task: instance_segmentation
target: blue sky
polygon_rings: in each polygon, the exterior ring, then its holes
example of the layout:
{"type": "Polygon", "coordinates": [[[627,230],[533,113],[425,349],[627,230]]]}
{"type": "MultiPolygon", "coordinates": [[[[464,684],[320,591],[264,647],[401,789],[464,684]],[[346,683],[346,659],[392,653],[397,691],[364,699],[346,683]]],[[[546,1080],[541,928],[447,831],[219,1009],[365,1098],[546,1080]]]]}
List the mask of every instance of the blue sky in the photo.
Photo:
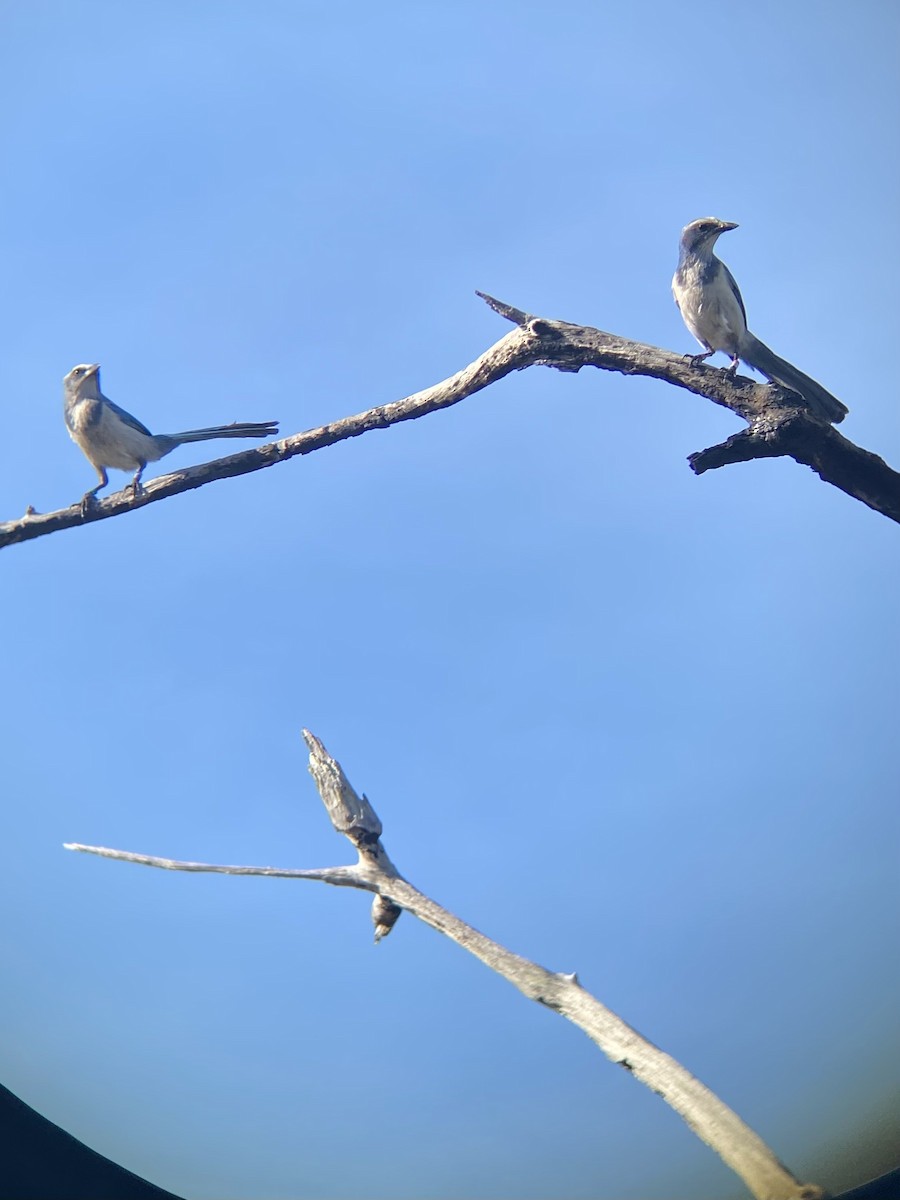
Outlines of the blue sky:
{"type": "MultiPolygon", "coordinates": [[[[684,459],[740,427],[726,411],[655,381],[530,369],[445,412],[119,518],[9,549],[2,555],[4,835],[0,1081],[103,1154],[192,1200],[314,1198],[699,1200],[742,1195],[740,1185],[658,1100],[607,1063],[585,1038],[407,916],[376,950],[365,897],[310,884],[165,874],[64,853],[70,839],[192,859],[301,867],[348,861],[306,773],[300,726],[316,731],[382,816],[388,853],[413,883],[516,951],[568,972],[721,1093],[798,1174],[838,1188],[879,1165],[853,1148],[880,1124],[895,1148],[900,823],[896,724],[898,529],[788,460],[756,462],[693,478],[684,459]]],[[[0,518],[73,503],[95,478],[62,424],[60,379],[77,362],[101,362],[104,391],[159,433],[236,420],[280,419],[287,434],[405,395],[457,371],[508,330],[474,295],[476,287],[526,309],[693,353],[668,290],[682,224],[709,213],[741,223],[719,246],[743,290],[752,330],[847,403],[846,436],[898,464],[900,425],[891,374],[898,329],[898,10],[883,3],[544,5],[528,3],[32,3],[4,8],[1,88],[6,436],[0,455],[0,518]]],[[[208,447],[191,446],[163,465],[202,461],[208,447]]]]}

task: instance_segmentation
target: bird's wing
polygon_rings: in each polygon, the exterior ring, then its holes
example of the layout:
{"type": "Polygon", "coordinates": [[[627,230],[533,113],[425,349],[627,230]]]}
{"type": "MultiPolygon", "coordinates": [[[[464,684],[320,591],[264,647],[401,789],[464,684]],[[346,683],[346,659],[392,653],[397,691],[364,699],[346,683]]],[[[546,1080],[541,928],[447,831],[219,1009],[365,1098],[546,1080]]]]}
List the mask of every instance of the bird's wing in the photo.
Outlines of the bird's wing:
{"type": "Polygon", "coordinates": [[[149,437],[153,436],[151,432],[136,418],[131,414],[104,396],[104,403],[127,425],[131,428],[149,437]]]}
{"type": "Polygon", "coordinates": [[[732,274],[727,266],[723,263],[721,263],[722,270],[741,311],[744,321],[745,328],[746,328],[747,320],[745,308],[739,288],[732,274]]]}
{"type": "Polygon", "coordinates": [[[677,308],[681,313],[681,306],[679,300],[679,291],[683,285],[681,265],[680,262],[672,278],[671,287],[673,298],[677,308]]]}

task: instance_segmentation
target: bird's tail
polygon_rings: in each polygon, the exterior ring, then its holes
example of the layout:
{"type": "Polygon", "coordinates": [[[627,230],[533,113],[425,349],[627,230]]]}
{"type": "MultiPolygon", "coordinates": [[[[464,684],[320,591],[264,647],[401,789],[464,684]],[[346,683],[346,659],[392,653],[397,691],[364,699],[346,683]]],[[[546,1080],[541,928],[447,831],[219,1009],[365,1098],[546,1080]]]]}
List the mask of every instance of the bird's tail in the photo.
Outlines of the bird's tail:
{"type": "Polygon", "coordinates": [[[768,378],[800,394],[806,401],[813,413],[826,422],[837,423],[842,421],[849,409],[817,382],[770,350],[767,346],[748,332],[741,348],[741,358],[768,378]]]}
{"type": "Polygon", "coordinates": [[[171,435],[163,435],[173,446],[184,443],[225,438],[264,438],[277,436],[278,430],[278,422],[260,422],[256,423],[242,422],[236,422],[229,425],[219,426],[187,431],[171,435]]]}

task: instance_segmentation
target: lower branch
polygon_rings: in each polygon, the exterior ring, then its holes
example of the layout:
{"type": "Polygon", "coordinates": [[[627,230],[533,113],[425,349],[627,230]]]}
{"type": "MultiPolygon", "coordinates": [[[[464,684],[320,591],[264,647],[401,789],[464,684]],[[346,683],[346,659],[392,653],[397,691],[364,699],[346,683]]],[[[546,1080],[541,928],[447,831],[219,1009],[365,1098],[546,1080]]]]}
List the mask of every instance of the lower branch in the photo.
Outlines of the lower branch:
{"type": "Polygon", "coordinates": [[[878,456],[852,443],[832,426],[823,424],[803,413],[793,413],[775,427],[749,428],[734,435],[722,443],[689,456],[690,468],[698,475],[708,470],[753,459],[788,456],[813,469],[822,479],[895,521],[900,522],[900,476],[878,456]]]}
{"type": "Polygon", "coordinates": [[[584,1031],[606,1056],[660,1095],[711,1148],[742,1178],[753,1195],[761,1200],[820,1200],[825,1194],[819,1186],[798,1181],[751,1128],[688,1070],[633,1029],[624,1020],[583,989],[575,974],[556,973],[512,952],[464,922],[413,887],[398,872],[381,844],[382,825],[368,800],[355,792],[340,767],[313,733],[303,731],[310,753],[309,768],[335,829],[349,839],[359,853],[355,866],[303,870],[217,865],[186,862],[73,843],[66,844],[71,849],[164,869],[313,880],[375,892],[373,915],[377,940],[387,934],[402,909],[407,911],[460,945],[511,983],[528,998],[554,1010],[584,1031]]]}
{"type": "Polygon", "coordinates": [[[785,454],[784,449],[779,447],[775,440],[755,433],[750,429],[745,429],[727,439],[725,442],[692,454],[687,458],[691,468],[698,476],[708,470],[715,469],[735,463],[766,457],[776,457],[785,454]]]}

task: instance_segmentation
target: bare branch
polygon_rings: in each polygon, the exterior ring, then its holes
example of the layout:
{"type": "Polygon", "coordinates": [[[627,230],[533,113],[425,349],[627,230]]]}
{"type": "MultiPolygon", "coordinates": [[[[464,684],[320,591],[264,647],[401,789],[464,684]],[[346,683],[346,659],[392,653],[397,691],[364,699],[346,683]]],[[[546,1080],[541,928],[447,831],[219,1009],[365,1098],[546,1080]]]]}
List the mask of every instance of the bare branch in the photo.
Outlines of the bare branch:
{"type": "Polygon", "coordinates": [[[212,864],[171,859],[133,852],[77,843],[64,843],[65,849],[130,863],[168,870],[198,873],[214,873],[232,875],[314,880],[338,886],[344,886],[371,890],[370,886],[353,867],[344,866],[331,868],[300,869],[212,864]]]}
{"type": "Polygon", "coordinates": [[[689,461],[696,473],[750,458],[788,456],[816,471],[820,477],[893,520],[900,521],[900,473],[811,416],[800,396],[776,385],[759,383],[714,367],[692,365],[689,357],[590,328],[533,316],[483,293],[477,293],[495,311],[517,327],[457,374],[410,396],[268,444],[152,479],[136,498],[128,488],[99,501],[84,513],[80,501],[65,509],[40,515],[30,504],[24,516],[0,525],[0,548],[60,530],[112,517],[219,480],[253,472],[369,432],[423,416],[458,403],[514,371],[538,364],[576,373],[585,365],[628,375],[642,375],[668,382],[729,409],[748,423],[749,429],[720,445],[691,455],[689,461]]]}
{"type": "Polygon", "coordinates": [[[685,1068],[634,1030],[625,1021],[584,990],[576,975],[553,972],[504,948],[418,891],[397,872],[380,841],[382,826],[369,801],[355,792],[339,764],[312,733],[302,731],[310,752],[309,768],[336,831],[347,837],[358,851],[356,866],[302,870],[225,866],[186,862],[72,843],[67,848],[165,869],[314,880],[376,892],[373,913],[377,940],[386,935],[403,908],[460,945],[514,985],[525,996],[559,1013],[585,1032],[611,1061],[622,1067],[661,1096],[710,1147],[742,1178],[753,1195],[761,1200],[820,1200],[825,1194],[817,1185],[800,1183],[776,1157],[754,1131],[685,1068]]]}
{"type": "Polygon", "coordinates": [[[254,472],[295,457],[305,455],[344,440],[446,408],[475,393],[513,371],[529,365],[527,350],[529,338],[517,329],[503,338],[468,366],[440,383],[407,397],[277,441],[159,477],[144,483],[141,491],[135,498],[129,487],[99,500],[86,512],[82,513],[81,498],[68,508],[40,515],[30,504],[24,516],[0,525],[0,548],[68,528],[114,517],[218,480],[254,472]]]}
{"type": "Polygon", "coordinates": [[[484,301],[494,312],[515,324],[523,326],[527,324],[531,318],[527,313],[476,289],[475,294],[484,301]]]}

